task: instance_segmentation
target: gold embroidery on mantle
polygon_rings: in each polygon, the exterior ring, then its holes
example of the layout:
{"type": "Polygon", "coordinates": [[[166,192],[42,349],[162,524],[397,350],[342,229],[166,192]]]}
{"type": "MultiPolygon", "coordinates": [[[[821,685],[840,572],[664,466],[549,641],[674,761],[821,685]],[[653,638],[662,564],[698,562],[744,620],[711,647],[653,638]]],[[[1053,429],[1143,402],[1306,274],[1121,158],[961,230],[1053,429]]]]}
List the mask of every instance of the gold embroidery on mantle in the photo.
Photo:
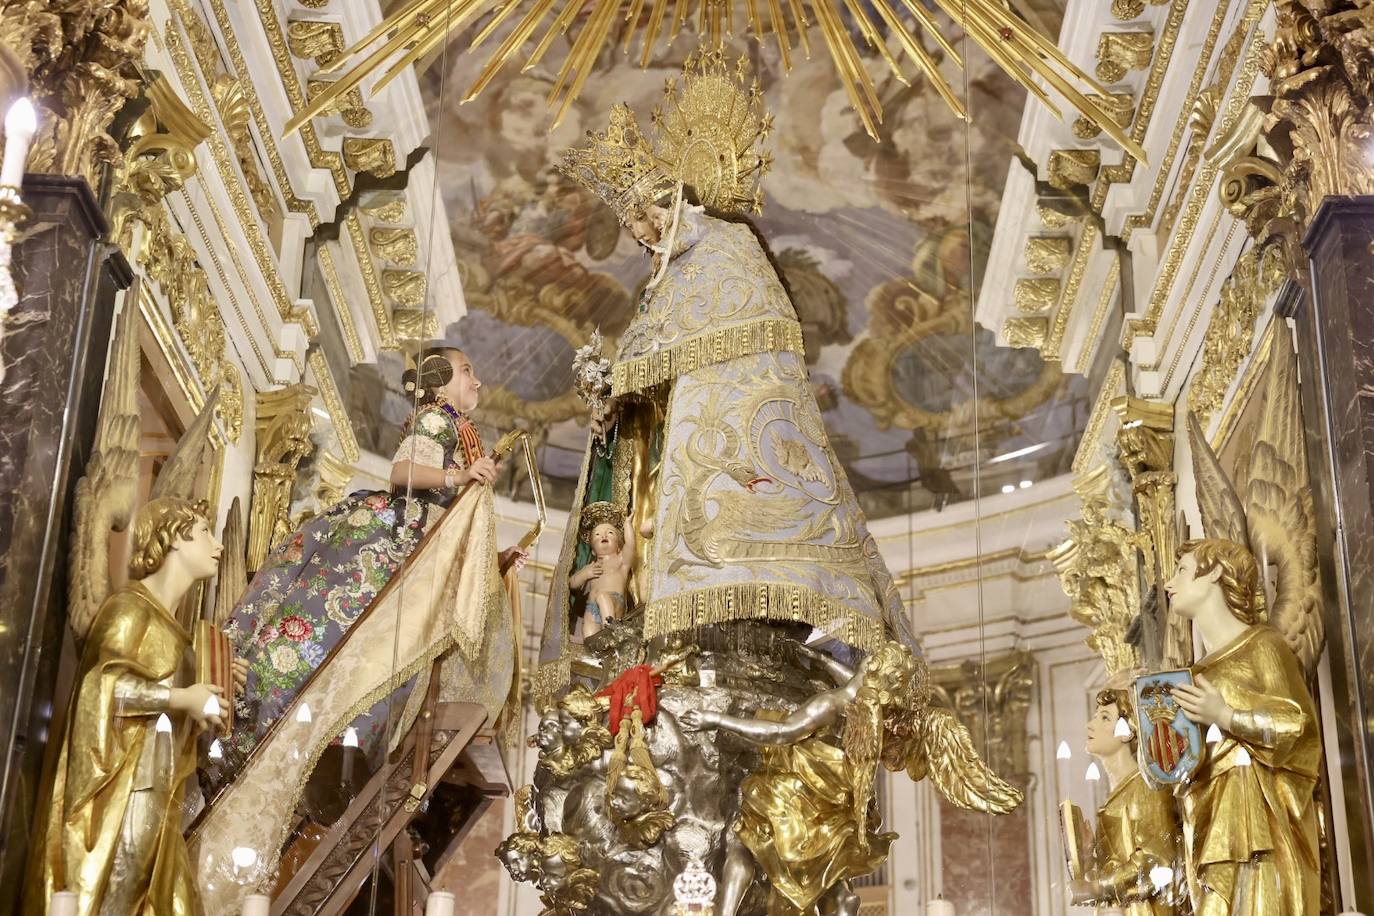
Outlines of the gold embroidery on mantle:
{"type": "Polygon", "coordinates": [[[644,390],[705,366],[766,352],[791,352],[800,356],[805,353],[800,323],[786,319],[762,319],[698,335],[671,347],[637,358],[617,363],[612,369],[612,394],[616,396],[644,390]]]}
{"type": "Polygon", "coordinates": [[[694,627],[745,620],[763,620],[804,622],[864,651],[875,650],[884,640],[883,622],[840,604],[813,590],[799,586],[777,583],[740,583],[713,586],[678,594],[651,602],[644,609],[644,639],[649,639],[694,627]]]}

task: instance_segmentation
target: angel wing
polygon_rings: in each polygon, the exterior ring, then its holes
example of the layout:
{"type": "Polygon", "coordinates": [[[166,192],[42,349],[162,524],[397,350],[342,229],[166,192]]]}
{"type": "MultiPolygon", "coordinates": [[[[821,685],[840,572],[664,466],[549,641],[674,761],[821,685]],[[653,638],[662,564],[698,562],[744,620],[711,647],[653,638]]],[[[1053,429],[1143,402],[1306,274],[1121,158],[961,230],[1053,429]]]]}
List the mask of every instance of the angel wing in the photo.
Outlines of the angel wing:
{"type": "Polygon", "coordinates": [[[126,303],[116,329],[99,417],[94,451],[75,490],[73,540],[68,569],[69,621],[79,640],[84,638],[112,587],[109,557],[111,532],[128,530],[135,505],[142,424],[138,404],[141,372],[138,333],[137,294],[125,296],[126,303]]]}
{"type": "Polygon", "coordinates": [[[1006,814],[1015,809],[1023,799],[1022,791],[1002,779],[978,756],[968,729],[958,722],[951,710],[928,706],[920,716],[918,741],[913,742],[911,755],[907,762],[907,771],[911,778],[918,781],[928,776],[943,796],[958,807],[987,813],[1006,814]]]}
{"type": "Polygon", "coordinates": [[[1296,360],[1286,328],[1279,327],[1274,343],[1264,395],[1264,407],[1245,493],[1250,545],[1263,568],[1272,562],[1278,571],[1275,593],[1269,620],[1283,635],[1308,672],[1312,672],[1325,642],[1317,564],[1315,522],[1312,495],[1306,471],[1296,360]]]}
{"type": "Polygon", "coordinates": [[[1226,539],[1250,548],[1248,529],[1244,509],[1232,483],[1207,440],[1199,419],[1189,410],[1187,421],[1196,485],[1196,494],[1204,529],[1208,537],[1226,539]]]}
{"type": "Polygon", "coordinates": [[[180,438],[174,452],[163,466],[152,488],[151,498],[156,498],[169,496],[190,499],[194,492],[196,481],[201,471],[205,449],[209,443],[209,431],[212,424],[219,397],[219,389],[215,388],[206,399],[199,413],[180,438]]]}
{"type": "Polygon", "coordinates": [[[237,602],[247,588],[248,582],[246,566],[246,534],[243,522],[240,499],[236,496],[231,505],[221,539],[223,547],[219,568],[213,618],[216,628],[221,628],[229,622],[237,602]]]}

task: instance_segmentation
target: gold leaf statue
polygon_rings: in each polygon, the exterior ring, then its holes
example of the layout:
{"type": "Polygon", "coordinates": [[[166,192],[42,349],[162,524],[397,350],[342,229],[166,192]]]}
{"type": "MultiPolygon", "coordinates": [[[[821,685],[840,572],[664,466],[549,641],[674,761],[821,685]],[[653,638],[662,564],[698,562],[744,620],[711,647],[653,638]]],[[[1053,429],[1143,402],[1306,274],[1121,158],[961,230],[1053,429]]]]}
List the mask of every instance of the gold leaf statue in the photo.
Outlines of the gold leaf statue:
{"type": "MultiPolygon", "coordinates": [[[[1323,649],[1325,636],[1316,555],[1315,521],[1311,489],[1307,476],[1295,354],[1286,329],[1281,327],[1275,341],[1262,401],[1264,407],[1242,500],[1206,439],[1198,418],[1190,412],[1188,422],[1199,508],[1208,537],[1228,539],[1250,549],[1263,569],[1271,563],[1278,569],[1273,606],[1268,613],[1269,622],[1280,631],[1310,676],[1323,649]]],[[[1264,601],[1262,583],[1256,601],[1264,601]]]]}

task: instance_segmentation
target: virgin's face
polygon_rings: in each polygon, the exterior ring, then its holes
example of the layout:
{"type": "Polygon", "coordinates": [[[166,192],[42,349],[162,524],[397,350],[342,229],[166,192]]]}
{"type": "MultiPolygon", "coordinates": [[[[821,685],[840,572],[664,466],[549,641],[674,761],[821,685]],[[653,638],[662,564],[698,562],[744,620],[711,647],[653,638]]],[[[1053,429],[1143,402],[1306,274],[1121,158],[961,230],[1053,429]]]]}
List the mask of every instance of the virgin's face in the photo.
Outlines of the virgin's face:
{"type": "Polygon", "coordinates": [[[457,410],[465,412],[473,410],[478,404],[481,382],[476,376],[470,361],[465,354],[458,351],[450,351],[446,355],[454,371],[454,375],[444,390],[445,394],[449,401],[457,410]]]}
{"type": "Polygon", "coordinates": [[[666,219],[667,211],[660,207],[650,206],[644,210],[636,212],[632,217],[629,227],[632,234],[636,240],[647,246],[657,245],[661,241],[666,219]]]}

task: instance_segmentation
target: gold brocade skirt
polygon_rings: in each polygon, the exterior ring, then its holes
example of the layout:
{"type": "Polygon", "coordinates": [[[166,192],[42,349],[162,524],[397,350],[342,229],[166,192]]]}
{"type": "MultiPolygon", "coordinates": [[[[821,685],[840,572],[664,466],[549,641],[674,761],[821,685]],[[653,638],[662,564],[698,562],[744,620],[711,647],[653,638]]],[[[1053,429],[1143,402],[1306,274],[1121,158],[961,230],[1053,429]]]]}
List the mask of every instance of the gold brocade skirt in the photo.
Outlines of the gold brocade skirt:
{"type": "Polygon", "coordinates": [[[886,860],[894,834],[874,832],[878,820],[871,812],[861,822],[852,808],[849,772],[841,750],[815,737],[790,746],[763,749],[761,767],[743,781],[740,819],[736,828],[739,836],[771,883],[775,898],[770,904],[770,913],[808,912],[824,894],[841,881],[870,874],[886,860]],[[865,835],[868,841],[866,850],[860,843],[865,835]]]}

